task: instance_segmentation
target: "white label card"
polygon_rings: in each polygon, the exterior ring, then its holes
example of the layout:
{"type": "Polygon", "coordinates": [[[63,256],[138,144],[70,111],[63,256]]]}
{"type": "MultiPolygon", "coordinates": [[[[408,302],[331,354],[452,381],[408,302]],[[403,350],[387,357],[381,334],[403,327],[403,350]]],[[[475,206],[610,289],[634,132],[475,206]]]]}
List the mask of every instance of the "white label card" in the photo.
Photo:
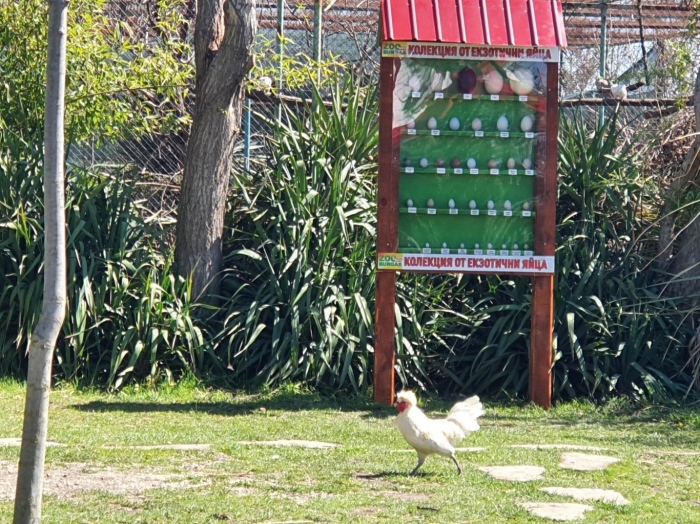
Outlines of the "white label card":
{"type": "Polygon", "coordinates": [[[436,129],[432,129],[434,130],[431,130],[431,135],[434,136],[439,136],[440,134],[440,130],[436,129]]]}
{"type": "Polygon", "coordinates": [[[492,94],[490,98],[493,101],[498,101],[500,98],[498,94],[492,94]]]}
{"type": "Polygon", "coordinates": [[[406,167],[404,171],[406,172],[404,173],[414,173],[414,167],[406,167]]]}
{"type": "Polygon", "coordinates": [[[508,174],[512,176],[515,175],[517,175],[517,170],[515,169],[508,169],[508,174]]]}
{"type": "Polygon", "coordinates": [[[414,214],[417,213],[417,208],[415,207],[408,207],[408,213],[414,214]]]}
{"type": "Polygon", "coordinates": [[[450,249],[448,248],[441,248],[440,254],[450,254],[450,249]]]}
{"type": "Polygon", "coordinates": [[[521,251],[519,250],[513,250],[512,253],[512,255],[516,256],[520,256],[521,255],[521,251]]]}
{"type": "Polygon", "coordinates": [[[458,254],[463,255],[467,254],[467,250],[463,248],[459,248],[461,249],[458,249],[458,254]]]}
{"type": "Polygon", "coordinates": [[[475,137],[484,137],[484,131],[479,130],[474,132],[475,133],[475,137]]]}
{"type": "Polygon", "coordinates": [[[494,255],[496,254],[495,250],[491,249],[487,249],[486,254],[489,255],[494,255]]]}
{"type": "Polygon", "coordinates": [[[487,214],[489,215],[487,216],[497,216],[497,211],[492,209],[493,210],[488,210],[487,214]]]}
{"type": "Polygon", "coordinates": [[[412,93],[412,98],[420,98],[421,96],[421,92],[419,91],[415,91],[413,92],[412,93]]]}
{"type": "Polygon", "coordinates": [[[528,100],[528,96],[524,95],[519,95],[518,100],[522,102],[527,102],[528,100]]]}
{"type": "Polygon", "coordinates": [[[499,175],[500,172],[499,169],[490,169],[489,172],[492,175],[499,175]]]}
{"type": "Polygon", "coordinates": [[[505,131],[501,131],[503,132],[500,132],[500,137],[503,138],[508,138],[509,136],[509,132],[505,131]]]}
{"type": "Polygon", "coordinates": [[[444,97],[444,93],[442,92],[436,92],[434,95],[434,99],[443,99],[444,97]]]}
{"type": "Polygon", "coordinates": [[[458,209],[452,208],[449,210],[449,214],[452,215],[457,215],[458,213],[458,209]]]}
{"type": "Polygon", "coordinates": [[[500,256],[507,256],[509,254],[508,250],[500,250],[499,253],[500,256]]]}
{"type": "Polygon", "coordinates": [[[530,250],[526,250],[525,252],[524,250],[524,256],[534,256],[534,252],[530,250]]]}
{"type": "Polygon", "coordinates": [[[442,167],[438,167],[437,169],[436,167],[437,174],[445,174],[446,172],[446,168],[442,167]]]}
{"type": "Polygon", "coordinates": [[[508,217],[512,217],[513,215],[512,211],[510,210],[505,210],[503,213],[504,216],[508,217]]]}
{"type": "Polygon", "coordinates": [[[407,134],[410,135],[416,135],[416,129],[414,128],[410,128],[412,129],[407,129],[407,134]]]}
{"type": "Polygon", "coordinates": [[[453,170],[454,174],[463,174],[463,169],[461,168],[454,168],[453,170]]]}
{"type": "Polygon", "coordinates": [[[431,252],[431,248],[423,248],[422,251],[423,254],[430,254],[431,252]]]}
{"type": "Polygon", "coordinates": [[[469,211],[472,216],[478,216],[479,214],[479,210],[477,209],[473,209],[469,211]]]}
{"type": "Polygon", "coordinates": [[[479,169],[474,168],[469,170],[470,174],[474,175],[478,175],[479,173],[479,169]]]}
{"type": "Polygon", "coordinates": [[[530,169],[526,169],[525,171],[525,175],[530,176],[534,176],[534,170],[530,169]]]}
{"type": "Polygon", "coordinates": [[[431,215],[435,215],[436,213],[436,209],[434,208],[428,208],[427,210],[427,214],[431,215]]]}
{"type": "Polygon", "coordinates": [[[531,211],[527,210],[528,211],[523,211],[522,214],[523,217],[531,217],[531,211]]]}
{"type": "Polygon", "coordinates": [[[470,93],[464,93],[463,96],[463,100],[472,100],[472,94],[470,93]]]}
{"type": "Polygon", "coordinates": [[[525,132],[525,138],[529,138],[530,139],[534,138],[534,132],[525,132]]]}
{"type": "Polygon", "coordinates": [[[475,249],[474,251],[474,255],[483,255],[483,250],[479,249],[475,249]]]}

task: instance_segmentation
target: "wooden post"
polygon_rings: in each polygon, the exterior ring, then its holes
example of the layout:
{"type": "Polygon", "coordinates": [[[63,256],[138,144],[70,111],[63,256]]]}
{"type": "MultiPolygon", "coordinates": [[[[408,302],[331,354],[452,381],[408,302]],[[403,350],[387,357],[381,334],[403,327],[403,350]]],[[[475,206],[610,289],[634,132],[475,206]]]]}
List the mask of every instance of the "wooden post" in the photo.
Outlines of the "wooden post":
{"type": "MultiPolygon", "coordinates": [[[[377,253],[394,253],[398,248],[398,206],[395,195],[398,195],[398,148],[396,144],[398,136],[393,129],[393,96],[395,65],[398,65],[398,60],[382,57],[380,68],[380,114],[378,198],[377,253]]],[[[392,405],[394,401],[395,387],[394,311],[396,275],[394,271],[376,271],[375,331],[374,336],[375,347],[374,374],[374,398],[375,402],[392,405]]]]}
{"type": "MultiPolygon", "coordinates": [[[[539,158],[544,158],[543,175],[536,178],[537,207],[537,214],[535,220],[535,250],[538,255],[555,256],[556,214],[558,114],[558,63],[547,63],[547,90],[545,123],[546,133],[543,156],[540,147],[539,158]]],[[[552,379],[551,370],[553,361],[552,348],[552,339],[554,304],[553,296],[554,286],[554,275],[533,277],[533,289],[531,325],[530,374],[530,400],[545,409],[552,406],[552,379]]]]}

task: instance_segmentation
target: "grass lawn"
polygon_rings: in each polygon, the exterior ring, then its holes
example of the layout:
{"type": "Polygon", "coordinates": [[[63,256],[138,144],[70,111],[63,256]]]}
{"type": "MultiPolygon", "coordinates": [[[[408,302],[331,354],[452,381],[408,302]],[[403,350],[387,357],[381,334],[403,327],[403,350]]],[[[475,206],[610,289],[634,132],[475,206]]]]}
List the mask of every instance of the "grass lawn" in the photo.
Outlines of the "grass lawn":
{"type": "MultiPolygon", "coordinates": [[[[527,405],[487,403],[481,431],[460,444],[465,447],[480,447],[484,450],[459,453],[465,473],[459,477],[450,459],[430,456],[417,477],[408,476],[417,459],[393,425],[394,408],[376,406],[367,398],[324,398],[291,389],[268,395],[241,395],[183,387],[169,390],[128,392],[117,395],[62,389],[52,392],[49,436],[62,445],[48,448],[44,505],[44,523],[316,523],[354,522],[509,523],[549,522],[518,507],[521,502],[578,502],[541,492],[541,486],[615,489],[632,503],[623,507],[601,502],[583,502],[593,507],[580,523],[700,523],[700,409],[634,408],[622,401],[601,408],[579,403],[561,405],[547,412],[527,405]],[[602,471],[577,471],[559,468],[562,449],[526,449],[511,446],[527,444],[562,444],[604,447],[603,451],[588,451],[621,459],[602,471]],[[543,479],[529,482],[498,481],[476,468],[501,465],[529,465],[546,467],[543,479]],[[339,444],[330,450],[241,444],[240,441],[303,439],[339,444]],[[138,446],[201,444],[201,448],[142,448],[138,446]]],[[[24,389],[16,383],[0,382],[0,438],[20,437],[24,389]]],[[[0,522],[11,522],[18,447],[0,446],[0,522]]],[[[444,413],[450,404],[433,401],[423,406],[432,415],[444,413]]]]}

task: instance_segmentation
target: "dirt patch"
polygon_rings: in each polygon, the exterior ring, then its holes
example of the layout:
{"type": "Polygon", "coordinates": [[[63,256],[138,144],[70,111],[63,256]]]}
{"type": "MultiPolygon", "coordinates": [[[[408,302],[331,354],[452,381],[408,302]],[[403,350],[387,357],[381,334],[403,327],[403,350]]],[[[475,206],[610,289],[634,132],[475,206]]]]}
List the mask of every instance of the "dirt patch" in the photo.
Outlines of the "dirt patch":
{"type": "MultiPolygon", "coordinates": [[[[92,465],[80,463],[71,463],[58,466],[47,466],[44,475],[44,494],[55,496],[62,499],[69,499],[76,498],[80,493],[88,491],[103,491],[115,494],[138,494],[148,490],[157,489],[183,489],[199,487],[211,483],[205,479],[200,479],[195,483],[181,475],[157,474],[141,470],[131,471],[121,471],[109,468],[99,469],[92,465]]],[[[17,464],[5,461],[0,461],[0,500],[13,500],[15,495],[17,472],[17,464]]]]}
{"type": "Polygon", "coordinates": [[[398,491],[380,491],[374,493],[390,498],[400,500],[404,502],[425,502],[429,501],[429,496],[425,494],[421,493],[412,493],[405,491],[400,492],[398,491]]]}

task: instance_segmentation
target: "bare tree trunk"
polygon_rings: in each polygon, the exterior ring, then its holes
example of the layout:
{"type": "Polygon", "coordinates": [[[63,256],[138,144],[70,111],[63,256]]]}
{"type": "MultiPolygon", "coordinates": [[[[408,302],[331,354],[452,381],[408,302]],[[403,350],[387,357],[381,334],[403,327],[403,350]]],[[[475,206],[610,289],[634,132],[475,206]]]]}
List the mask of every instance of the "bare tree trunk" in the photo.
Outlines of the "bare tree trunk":
{"type": "Polygon", "coordinates": [[[66,280],[66,246],[64,180],[64,128],[67,22],[68,0],[49,0],[49,18],[45,120],[44,215],[45,259],[42,309],[37,326],[32,335],[29,350],[29,365],[21,449],[14,510],[14,524],[37,524],[41,522],[43,475],[46,447],[52,359],[57,338],[64,320],[67,299],[66,280]]]}
{"type": "Polygon", "coordinates": [[[245,78],[252,65],[250,51],[257,28],[255,0],[198,0],[195,30],[196,98],[194,118],[189,140],[178,213],[176,259],[180,275],[193,275],[193,294],[198,297],[205,289],[213,295],[218,292],[219,282],[218,274],[222,265],[222,244],[223,224],[234,145],[240,131],[243,108],[245,78]]]}

